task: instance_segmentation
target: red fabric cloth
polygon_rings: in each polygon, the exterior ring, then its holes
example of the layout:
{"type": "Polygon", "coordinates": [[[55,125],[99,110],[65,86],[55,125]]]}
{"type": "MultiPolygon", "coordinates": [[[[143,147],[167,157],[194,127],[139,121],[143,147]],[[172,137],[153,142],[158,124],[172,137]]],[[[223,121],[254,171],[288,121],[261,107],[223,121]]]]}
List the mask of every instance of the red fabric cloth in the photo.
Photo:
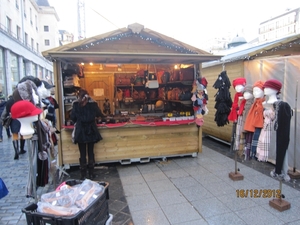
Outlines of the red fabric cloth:
{"type": "Polygon", "coordinates": [[[241,116],[243,113],[246,101],[247,100],[243,99],[240,105],[238,112],[238,116],[241,116]]]}
{"type": "Polygon", "coordinates": [[[243,95],[243,93],[239,92],[237,92],[234,97],[234,101],[232,105],[230,114],[228,116],[228,120],[231,121],[236,122],[238,117],[238,113],[237,115],[239,104],[238,106],[239,97],[242,97],[243,95]]]}

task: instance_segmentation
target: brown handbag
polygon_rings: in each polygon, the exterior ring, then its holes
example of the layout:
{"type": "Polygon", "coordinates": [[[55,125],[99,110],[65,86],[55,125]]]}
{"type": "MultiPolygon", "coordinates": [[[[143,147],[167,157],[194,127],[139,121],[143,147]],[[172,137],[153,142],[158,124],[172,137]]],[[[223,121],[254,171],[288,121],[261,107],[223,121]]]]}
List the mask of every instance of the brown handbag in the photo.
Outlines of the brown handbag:
{"type": "Polygon", "coordinates": [[[170,79],[171,83],[173,81],[179,81],[180,77],[180,71],[178,70],[174,70],[171,75],[170,79]]]}
{"type": "Polygon", "coordinates": [[[133,90],[132,96],[133,100],[138,100],[139,98],[139,92],[135,90],[133,90]]]}
{"type": "Polygon", "coordinates": [[[118,85],[131,85],[132,82],[134,82],[134,75],[132,74],[122,74],[119,73],[115,74],[115,84],[118,85]]]}
{"type": "Polygon", "coordinates": [[[179,74],[180,75],[179,78],[180,81],[193,81],[194,79],[194,68],[181,68],[179,74]]]}

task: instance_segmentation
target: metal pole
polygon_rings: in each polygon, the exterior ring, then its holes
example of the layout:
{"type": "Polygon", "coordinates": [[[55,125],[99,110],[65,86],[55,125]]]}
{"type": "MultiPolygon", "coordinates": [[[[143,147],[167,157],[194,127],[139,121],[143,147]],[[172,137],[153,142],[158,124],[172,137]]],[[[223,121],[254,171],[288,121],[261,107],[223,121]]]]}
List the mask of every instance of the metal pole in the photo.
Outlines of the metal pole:
{"type": "Polygon", "coordinates": [[[298,81],[297,79],[296,86],[295,102],[295,111],[294,109],[295,115],[294,114],[295,119],[294,132],[294,164],[293,171],[295,174],[296,170],[296,150],[297,134],[297,103],[298,87],[298,81]]]}

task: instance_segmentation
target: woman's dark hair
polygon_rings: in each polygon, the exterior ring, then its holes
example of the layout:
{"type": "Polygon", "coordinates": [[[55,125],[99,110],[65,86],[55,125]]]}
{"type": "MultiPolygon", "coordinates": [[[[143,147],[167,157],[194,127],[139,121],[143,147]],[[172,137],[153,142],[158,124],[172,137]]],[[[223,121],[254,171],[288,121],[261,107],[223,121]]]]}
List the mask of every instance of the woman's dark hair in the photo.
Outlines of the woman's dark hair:
{"type": "Polygon", "coordinates": [[[78,93],[78,98],[79,106],[80,106],[82,107],[86,105],[89,100],[89,96],[87,91],[83,89],[80,89],[78,93]]]}

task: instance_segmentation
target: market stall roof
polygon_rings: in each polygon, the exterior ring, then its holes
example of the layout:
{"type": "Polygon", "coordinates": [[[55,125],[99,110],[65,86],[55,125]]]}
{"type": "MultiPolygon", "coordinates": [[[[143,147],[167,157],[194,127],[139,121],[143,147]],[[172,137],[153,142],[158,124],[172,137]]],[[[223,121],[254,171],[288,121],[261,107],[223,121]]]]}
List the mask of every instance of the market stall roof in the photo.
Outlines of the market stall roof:
{"type": "Polygon", "coordinates": [[[123,28],[68,44],[42,52],[43,56],[52,61],[57,60],[63,61],[67,63],[74,63],[89,62],[105,64],[114,64],[118,63],[127,64],[174,64],[178,63],[185,64],[197,64],[214,60],[219,60],[221,56],[211,54],[207,52],[189,45],[167,36],[146,28],[140,24],[136,23],[130,25],[126,28],[123,28]]]}
{"type": "Polygon", "coordinates": [[[284,56],[293,54],[294,55],[300,55],[300,34],[296,34],[276,40],[269,42],[263,43],[258,45],[252,46],[246,44],[238,47],[248,47],[248,48],[228,54],[215,61],[205,62],[207,63],[202,64],[203,68],[235,61],[242,60],[250,60],[259,57],[279,56],[283,55],[284,56]]]}

